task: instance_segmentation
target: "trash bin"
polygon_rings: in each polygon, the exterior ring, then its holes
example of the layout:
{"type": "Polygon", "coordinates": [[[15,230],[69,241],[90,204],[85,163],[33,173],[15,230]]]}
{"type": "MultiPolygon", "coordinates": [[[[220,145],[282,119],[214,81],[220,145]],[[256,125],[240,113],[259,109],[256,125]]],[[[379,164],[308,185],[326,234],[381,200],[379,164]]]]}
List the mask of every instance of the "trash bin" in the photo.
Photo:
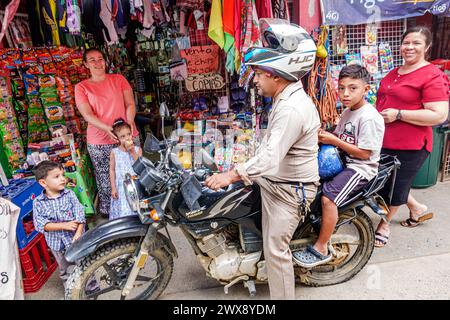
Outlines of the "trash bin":
{"type": "Polygon", "coordinates": [[[437,126],[433,128],[433,148],[431,153],[425,161],[421,168],[416,175],[412,183],[412,188],[427,188],[436,184],[438,179],[439,172],[444,143],[445,132],[449,130],[448,126],[437,126]]]}

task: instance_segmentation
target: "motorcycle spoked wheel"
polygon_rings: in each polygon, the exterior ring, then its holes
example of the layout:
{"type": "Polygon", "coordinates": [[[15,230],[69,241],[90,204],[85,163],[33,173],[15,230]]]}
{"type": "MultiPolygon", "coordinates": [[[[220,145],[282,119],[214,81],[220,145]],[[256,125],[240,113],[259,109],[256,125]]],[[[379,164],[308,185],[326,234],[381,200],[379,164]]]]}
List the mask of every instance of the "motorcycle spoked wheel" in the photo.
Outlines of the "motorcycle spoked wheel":
{"type": "MultiPolygon", "coordinates": [[[[98,299],[103,293],[105,299],[120,299],[120,293],[130,272],[134,254],[139,244],[139,238],[132,238],[116,240],[101,247],[91,254],[82,259],[76,267],[66,283],[65,296],[65,300],[75,300],[98,299]],[[85,289],[93,274],[100,285],[100,290],[88,294],[85,289]],[[103,267],[104,272],[100,278],[95,272],[103,267]],[[112,276],[116,277],[117,282],[112,280],[112,276]],[[113,298],[110,292],[115,290],[113,298]],[[109,285],[106,289],[103,284],[109,285]]],[[[149,252],[149,256],[145,265],[138,275],[135,285],[127,299],[135,300],[156,299],[164,290],[168,284],[171,278],[173,270],[173,258],[163,247],[149,252]],[[148,262],[156,264],[155,278],[151,278],[140,273],[147,267],[148,262]],[[142,289],[143,286],[148,286],[139,294],[133,296],[133,291],[137,288],[142,289]]]]}
{"type": "MultiPolygon", "coordinates": [[[[373,252],[375,240],[375,236],[371,220],[364,211],[357,209],[357,217],[350,222],[355,228],[359,237],[359,243],[353,253],[350,252],[350,248],[356,246],[346,243],[339,243],[333,244],[334,249],[341,254],[341,257],[335,258],[326,264],[307,269],[299,267],[294,264],[294,271],[296,275],[296,280],[298,280],[303,284],[316,287],[323,286],[333,285],[345,282],[349,280],[362,270],[369,260],[373,252]]],[[[313,236],[317,237],[310,222],[305,222],[295,233],[292,239],[299,239],[313,236]]],[[[353,211],[348,211],[339,215],[338,223],[344,220],[351,218],[353,215],[353,211]]]]}

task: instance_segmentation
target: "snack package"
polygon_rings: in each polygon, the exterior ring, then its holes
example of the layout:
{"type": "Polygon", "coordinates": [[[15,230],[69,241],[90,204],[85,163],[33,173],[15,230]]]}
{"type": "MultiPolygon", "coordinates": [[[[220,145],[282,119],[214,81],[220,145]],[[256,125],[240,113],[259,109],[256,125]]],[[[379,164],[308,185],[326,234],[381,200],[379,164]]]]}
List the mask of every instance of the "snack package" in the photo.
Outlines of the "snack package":
{"type": "Polygon", "coordinates": [[[361,55],[358,53],[350,53],[345,55],[346,63],[347,65],[356,64],[362,65],[361,55]]]}
{"type": "Polygon", "coordinates": [[[377,46],[361,46],[361,56],[363,65],[368,71],[371,75],[378,73],[378,50],[377,46]]]}
{"type": "Polygon", "coordinates": [[[388,43],[380,43],[379,48],[379,52],[381,67],[383,73],[390,72],[393,68],[394,70],[394,65],[392,53],[390,46],[388,43]]]}
{"type": "Polygon", "coordinates": [[[366,45],[370,46],[378,44],[377,43],[377,36],[378,28],[376,24],[367,24],[366,27],[366,42],[365,40],[366,45]]]}
{"type": "Polygon", "coordinates": [[[25,84],[26,94],[33,95],[37,95],[39,92],[39,85],[38,78],[36,75],[30,74],[23,74],[24,84],[25,84]]]}
{"type": "Polygon", "coordinates": [[[38,76],[39,92],[43,92],[56,91],[56,81],[54,76],[49,74],[44,74],[46,75],[40,75],[38,76]]]}
{"type": "Polygon", "coordinates": [[[63,108],[60,106],[62,105],[51,105],[45,107],[45,113],[49,123],[58,122],[62,120],[64,120],[64,115],[63,108]]]}

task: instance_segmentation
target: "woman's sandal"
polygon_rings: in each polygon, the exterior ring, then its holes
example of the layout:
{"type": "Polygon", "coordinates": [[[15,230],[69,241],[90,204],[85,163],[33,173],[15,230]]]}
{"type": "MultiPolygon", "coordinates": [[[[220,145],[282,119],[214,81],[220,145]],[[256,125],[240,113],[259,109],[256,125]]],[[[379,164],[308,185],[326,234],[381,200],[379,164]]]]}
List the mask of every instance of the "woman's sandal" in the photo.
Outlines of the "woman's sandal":
{"type": "Polygon", "coordinates": [[[376,232],[375,235],[375,240],[381,243],[377,244],[376,242],[374,246],[379,248],[383,247],[387,244],[389,237],[389,236],[381,234],[380,232],[376,232]]]}
{"type": "Polygon", "coordinates": [[[427,220],[429,220],[433,218],[433,213],[429,212],[430,213],[427,213],[420,215],[417,219],[409,218],[401,222],[400,224],[404,227],[412,228],[417,226],[427,220]]]}

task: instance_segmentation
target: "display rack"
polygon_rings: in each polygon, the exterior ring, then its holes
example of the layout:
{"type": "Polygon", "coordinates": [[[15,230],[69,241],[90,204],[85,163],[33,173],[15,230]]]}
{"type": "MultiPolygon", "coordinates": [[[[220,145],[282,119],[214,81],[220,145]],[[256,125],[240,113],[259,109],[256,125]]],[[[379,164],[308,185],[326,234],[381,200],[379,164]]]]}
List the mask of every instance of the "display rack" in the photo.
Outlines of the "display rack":
{"type": "MultiPolygon", "coordinates": [[[[377,45],[383,42],[389,44],[392,52],[393,61],[395,67],[402,65],[402,58],[400,52],[401,37],[406,29],[406,19],[400,19],[402,20],[387,21],[379,23],[378,28],[377,41],[377,45]]],[[[366,24],[362,24],[360,25],[347,25],[346,30],[348,50],[349,53],[360,53],[360,47],[366,45],[366,24]]],[[[345,55],[338,55],[334,50],[334,46],[332,36],[333,30],[340,26],[330,26],[329,34],[330,64],[335,65],[341,65],[346,64],[345,55]]],[[[378,64],[379,69],[381,70],[381,65],[379,59],[378,64]]],[[[372,83],[373,84],[377,81],[373,78],[372,83]]]]}

